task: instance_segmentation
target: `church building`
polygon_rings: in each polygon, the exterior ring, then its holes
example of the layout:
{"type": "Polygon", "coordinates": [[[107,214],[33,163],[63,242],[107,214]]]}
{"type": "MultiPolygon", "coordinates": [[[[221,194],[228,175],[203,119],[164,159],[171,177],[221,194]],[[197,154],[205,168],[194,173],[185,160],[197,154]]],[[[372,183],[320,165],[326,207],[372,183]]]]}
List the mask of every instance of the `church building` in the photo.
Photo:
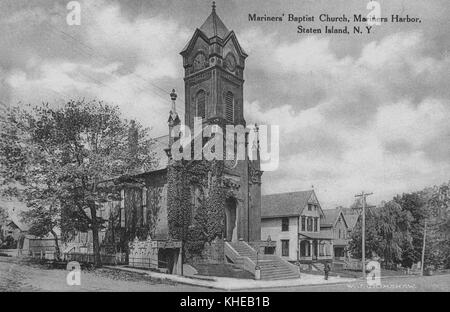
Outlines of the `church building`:
{"type": "MultiPolygon", "coordinates": [[[[223,210],[212,216],[220,228],[215,234],[217,236],[207,244],[212,250],[200,251],[200,257],[195,260],[216,263],[224,262],[224,242],[253,241],[260,241],[260,224],[261,172],[258,158],[250,160],[246,151],[244,159],[210,161],[206,160],[187,160],[177,161],[172,158],[171,147],[177,143],[178,137],[172,133],[174,128],[182,123],[176,110],[177,95],[174,90],[171,95],[172,107],[169,114],[168,125],[169,135],[155,139],[154,151],[158,164],[153,171],[139,173],[120,179],[122,201],[106,203],[100,212],[103,216],[114,215],[114,222],[101,233],[102,246],[120,246],[121,251],[128,250],[129,238],[148,239],[155,241],[182,240],[184,244],[197,239],[194,234],[175,238],[170,229],[171,214],[189,216],[189,220],[182,220],[178,226],[183,227],[187,221],[186,232],[191,230],[200,206],[204,205],[211,196],[209,187],[212,179],[223,193],[223,210]],[[171,167],[180,166],[192,166],[197,181],[183,180],[182,188],[188,187],[190,195],[178,200],[187,200],[192,212],[176,211],[179,207],[170,207],[170,195],[175,196],[172,183],[179,183],[168,178],[171,167]],[[199,162],[210,162],[221,168],[212,172],[211,165],[201,166],[207,169],[200,172],[195,172],[199,162]]],[[[217,14],[213,4],[212,12],[200,28],[196,29],[192,37],[180,53],[183,59],[185,90],[184,98],[185,116],[184,124],[193,129],[195,118],[200,118],[203,127],[213,126],[220,127],[224,133],[227,125],[242,126],[245,148],[252,148],[248,141],[249,135],[243,112],[243,95],[245,60],[247,55],[240,45],[234,32],[227,28],[217,14]]],[[[130,130],[130,148],[137,143],[137,134],[130,130]]],[[[167,252],[161,250],[161,255],[167,252]]]]}
{"type": "MultiPolygon", "coordinates": [[[[192,37],[180,53],[183,59],[185,91],[184,98],[185,119],[183,124],[177,112],[177,95],[174,89],[170,95],[172,103],[168,119],[168,135],[156,139],[153,151],[158,163],[152,171],[140,172],[117,179],[114,183],[120,190],[120,201],[104,203],[98,214],[110,222],[100,234],[101,250],[105,253],[126,253],[130,266],[157,268],[176,274],[182,274],[182,264],[203,265],[232,263],[256,276],[256,269],[260,270],[260,279],[298,278],[298,268],[272,253],[277,243],[270,240],[261,241],[261,180],[262,172],[260,166],[258,127],[250,128],[246,125],[243,106],[245,61],[248,56],[239,43],[235,33],[228,29],[217,14],[214,2],[212,10],[204,23],[195,30],[192,37]],[[187,141],[181,139],[180,126],[188,126],[191,130],[200,123],[200,135],[196,134],[187,141]],[[223,158],[205,159],[205,147],[220,153],[223,158]],[[219,141],[219,145],[209,146],[210,140],[228,136],[233,138],[231,148],[228,140],[219,141]],[[195,148],[199,138],[203,156],[196,159],[195,148]],[[188,157],[181,159],[176,157],[179,152],[188,157]],[[227,153],[231,149],[233,156],[230,160],[227,153]],[[238,150],[243,147],[245,152],[239,155],[238,150]]],[[[88,252],[93,249],[88,235],[78,236],[73,243],[65,245],[67,251],[78,251],[81,243],[88,252]]],[[[136,129],[132,127],[129,134],[130,150],[136,148],[138,140],[136,129]]]]}

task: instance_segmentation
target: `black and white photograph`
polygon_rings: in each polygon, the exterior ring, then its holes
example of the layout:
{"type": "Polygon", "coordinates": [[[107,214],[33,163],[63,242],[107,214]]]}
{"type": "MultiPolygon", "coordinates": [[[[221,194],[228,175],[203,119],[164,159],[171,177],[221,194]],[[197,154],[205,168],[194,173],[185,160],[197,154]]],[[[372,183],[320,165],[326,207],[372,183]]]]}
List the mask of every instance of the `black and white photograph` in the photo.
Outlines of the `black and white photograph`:
{"type": "Polygon", "coordinates": [[[450,292],[450,5],[446,0],[155,0],[0,0],[0,292],[127,292],[188,293],[169,301],[178,311],[221,310],[250,307],[266,310],[276,307],[271,292],[450,292]]]}

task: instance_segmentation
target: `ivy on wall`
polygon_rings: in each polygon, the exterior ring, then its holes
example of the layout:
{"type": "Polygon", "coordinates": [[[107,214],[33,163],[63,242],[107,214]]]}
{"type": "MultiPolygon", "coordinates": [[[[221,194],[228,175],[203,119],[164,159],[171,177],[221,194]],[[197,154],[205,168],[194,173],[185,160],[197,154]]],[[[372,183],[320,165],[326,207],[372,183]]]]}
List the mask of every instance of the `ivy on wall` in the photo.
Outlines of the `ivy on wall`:
{"type": "Polygon", "coordinates": [[[225,212],[224,208],[227,191],[222,182],[223,170],[223,161],[217,161],[195,160],[191,161],[181,160],[171,164],[168,169],[168,217],[169,233],[173,239],[177,239],[182,240],[185,254],[188,258],[192,256],[197,256],[201,254],[206,243],[210,243],[217,238],[222,238],[224,231],[224,224],[225,212]],[[192,185],[199,185],[204,191],[204,199],[199,207],[195,208],[195,215],[192,215],[193,210],[192,185]]]}
{"type": "Polygon", "coordinates": [[[190,184],[188,184],[188,180],[186,166],[184,165],[185,161],[182,160],[174,163],[168,167],[168,195],[167,199],[168,219],[169,233],[172,239],[185,241],[188,231],[189,222],[191,218],[191,213],[192,207],[190,191],[190,184]]]}
{"type": "Polygon", "coordinates": [[[157,186],[153,186],[147,189],[147,206],[143,209],[147,209],[146,218],[146,224],[148,228],[150,236],[153,238],[155,237],[156,229],[158,222],[159,214],[161,206],[162,197],[163,191],[163,187],[157,186]]]}
{"type": "Polygon", "coordinates": [[[142,206],[142,187],[129,187],[125,189],[125,206],[126,222],[125,227],[121,227],[120,212],[120,202],[116,202],[110,216],[106,229],[107,229],[103,245],[111,251],[117,251],[126,252],[128,249],[128,243],[134,240],[136,237],[140,240],[145,240],[149,236],[154,237],[158,214],[160,209],[160,204],[162,195],[160,187],[151,187],[147,189],[147,206],[142,206]],[[146,210],[146,215],[142,212],[146,210]]]}

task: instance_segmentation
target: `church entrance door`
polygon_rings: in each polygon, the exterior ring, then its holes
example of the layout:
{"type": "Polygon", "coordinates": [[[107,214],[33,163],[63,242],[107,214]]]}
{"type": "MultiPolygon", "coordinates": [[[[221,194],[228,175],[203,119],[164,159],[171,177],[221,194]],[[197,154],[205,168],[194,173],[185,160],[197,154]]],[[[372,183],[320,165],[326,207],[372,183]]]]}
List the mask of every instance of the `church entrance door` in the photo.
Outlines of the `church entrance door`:
{"type": "Polygon", "coordinates": [[[227,241],[237,241],[237,226],[236,222],[237,218],[237,202],[235,198],[229,198],[226,200],[225,207],[225,236],[227,241]]]}

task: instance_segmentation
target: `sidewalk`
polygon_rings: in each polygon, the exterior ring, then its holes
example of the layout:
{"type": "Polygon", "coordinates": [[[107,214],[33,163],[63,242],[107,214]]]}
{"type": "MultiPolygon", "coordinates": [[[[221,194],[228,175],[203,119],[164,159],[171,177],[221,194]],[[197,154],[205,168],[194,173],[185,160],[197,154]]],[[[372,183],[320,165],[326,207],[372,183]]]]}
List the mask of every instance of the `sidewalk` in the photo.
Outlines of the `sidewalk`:
{"type": "Polygon", "coordinates": [[[357,279],[350,278],[330,277],[328,281],[324,280],[323,276],[307,274],[302,273],[300,279],[272,280],[259,280],[241,279],[221,277],[203,276],[188,277],[161,273],[122,266],[104,266],[107,268],[115,270],[120,270],[137,273],[149,276],[152,278],[162,280],[167,280],[178,283],[211,288],[222,290],[239,290],[268,288],[279,287],[306,286],[314,285],[335,284],[347,283],[357,281],[357,279]]]}

